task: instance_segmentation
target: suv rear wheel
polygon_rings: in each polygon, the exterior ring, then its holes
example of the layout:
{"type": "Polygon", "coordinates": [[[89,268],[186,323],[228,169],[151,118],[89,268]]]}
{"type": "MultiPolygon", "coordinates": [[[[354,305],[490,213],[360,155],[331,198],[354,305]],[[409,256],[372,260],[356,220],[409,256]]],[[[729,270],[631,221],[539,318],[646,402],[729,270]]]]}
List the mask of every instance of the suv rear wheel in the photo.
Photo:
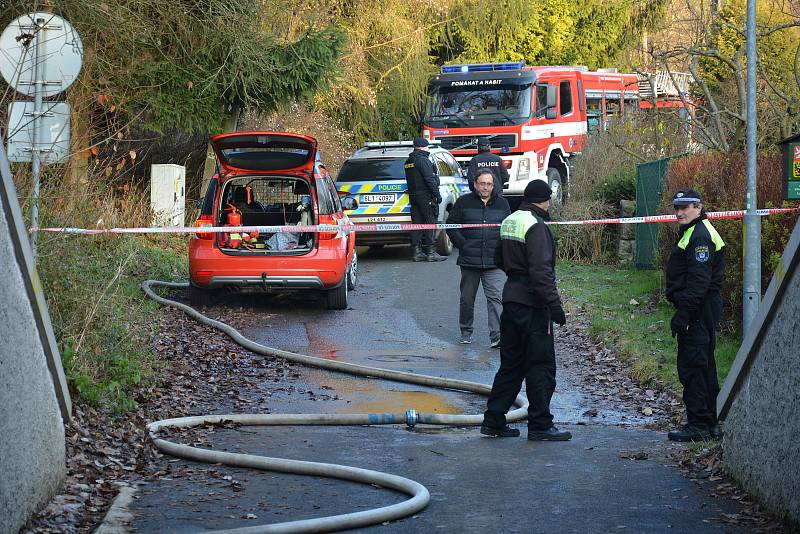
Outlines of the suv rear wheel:
{"type": "Polygon", "coordinates": [[[219,289],[204,289],[190,284],[189,291],[189,301],[191,306],[197,306],[208,307],[216,305],[220,300],[222,293],[219,289]]]}
{"type": "Polygon", "coordinates": [[[354,290],[356,286],[358,278],[358,262],[357,251],[354,249],[347,276],[347,280],[348,290],[354,290]]]}
{"type": "Polygon", "coordinates": [[[350,273],[349,267],[341,284],[336,288],[325,291],[326,303],[326,308],[333,310],[343,310],[348,308],[348,288],[350,273]]]}

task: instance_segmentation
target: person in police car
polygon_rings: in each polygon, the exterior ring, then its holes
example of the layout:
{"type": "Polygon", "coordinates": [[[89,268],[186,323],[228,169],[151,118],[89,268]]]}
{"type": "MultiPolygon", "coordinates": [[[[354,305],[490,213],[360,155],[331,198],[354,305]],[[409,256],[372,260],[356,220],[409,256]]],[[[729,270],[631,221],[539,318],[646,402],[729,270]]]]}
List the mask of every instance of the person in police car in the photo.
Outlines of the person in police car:
{"type": "MultiPolygon", "coordinates": [[[[434,165],[429,156],[429,143],[426,138],[418,137],[413,140],[413,149],[404,164],[411,212],[411,223],[416,224],[436,224],[438,217],[439,204],[443,201],[439,189],[440,181],[434,165]]],[[[442,261],[447,259],[435,252],[434,237],[434,230],[411,230],[411,241],[413,248],[413,261],[442,261]]]]}
{"type": "Polygon", "coordinates": [[[501,316],[500,366],[495,376],[481,428],[481,434],[498,437],[519,437],[520,431],[507,425],[506,414],[519,393],[524,379],[528,401],[528,441],[568,441],[573,435],[554,427],[550,404],[556,385],[556,370],[553,323],[566,325],[566,317],[557,287],[555,273],[556,251],[554,238],[546,222],[550,220],[549,211],[552,189],[542,180],[534,179],[525,187],[523,200],[519,209],[503,220],[500,230],[501,243],[497,263],[509,276],[503,290],[503,310],[501,316]]]}
{"type": "Polygon", "coordinates": [[[715,332],[719,325],[722,308],[721,288],[725,277],[725,243],[707,218],[699,193],[693,189],[683,188],[676,192],[672,201],[679,225],[678,240],[671,252],[666,265],[666,296],[676,309],[671,321],[670,328],[678,343],[677,364],[678,375],[683,388],[683,399],[687,414],[687,423],[680,429],[668,433],[668,439],[675,441],[699,441],[721,437],[716,414],[716,402],[719,389],[715,359],[715,332]]]}
{"type": "MultiPolygon", "coordinates": [[[[486,227],[484,228],[463,228],[448,229],[447,232],[453,244],[459,251],[457,263],[461,268],[459,323],[461,335],[460,344],[470,344],[472,337],[475,299],[479,284],[483,286],[483,291],[487,301],[488,322],[491,348],[500,347],[500,314],[502,310],[502,301],[501,296],[505,275],[496,265],[496,255],[500,240],[500,227],[486,227]]],[[[450,212],[447,223],[460,224],[500,223],[511,213],[509,203],[496,192],[494,175],[488,169],[479,172],[474,181],[475,191],[459,197],[450,212]]]]}
{"type": "Polygon", "coordinates": [[[477,144],[478,154],[471,159],[467,168],[467,179],[471,191],[476,191],[474,187],[474,181],[479,172],[486,170],[490,171],[493,175],[495,179],[494,188],[497,194],[502,196],[503,190],[503,185],[509,181],[509,174],[501,158],[491,152],[491,142],[486,138],[480,138],[477,144]]]}

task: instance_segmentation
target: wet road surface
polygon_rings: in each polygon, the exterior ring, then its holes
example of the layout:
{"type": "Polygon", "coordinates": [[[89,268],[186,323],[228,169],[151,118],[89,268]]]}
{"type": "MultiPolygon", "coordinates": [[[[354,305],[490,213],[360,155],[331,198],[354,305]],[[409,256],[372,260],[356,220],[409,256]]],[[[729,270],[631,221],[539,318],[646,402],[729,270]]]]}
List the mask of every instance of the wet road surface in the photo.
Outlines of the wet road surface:
{"type": "MultiPolygon", "coordinates": [[[[219,429],[207,438],[212,447],[229,451],[344,464],[389,472],[417,480],[431,491],[430,506],[412,518],[368,529],[397,532],[608,532],[675,532],[700,529],[704,532],[731,532],[736,530],[718,520],[723,513],[736,513],[736,502],[707,497],[706,482],[687,480],[672,466],[664,434],[642,428],[649,419],[583,392],[578,370],[560,365],[557,388],[552,407],[557,423],[573,432],[574,440],[564,443],[527,443],[523,424],[521,439],[481,438],[476,428],[333,427],[288,427],[219,429]],[[587,410],[599,407],[600,417],[586,415],[587,410]]],[[[484,297],[479,290],[472,345],[458,345],[458,270],[454,257],[442,263],[412,263],[408,247],[388,247],[377,252],[361,249],[360,280],[347,311],[332,312],[321,309],[321,303],[307,296],[237,297],[211,311],[219,318],[247,311],[242,334],[268,346],[342,361],[490,384],[499,360],[499,351],[489,348],[484,297]]],[[[187,466],[190,476],[157,480],[143,487],[134,503],[135,527],[139,532],[192,532],[316,517],[366,509],[401,501],[404,497],[391,491],[334,480],[258,472],[172,460],[173,464],[187,466]]],[[[269,413],[355,413],[415,410],[439,413],[482,413],[486,399],[477,395],[343,375],[298,367],[299,378],[270,388],[269,413]]],[[[562,342],[556,347],[559,355],[572,349],[562,342]]]]}

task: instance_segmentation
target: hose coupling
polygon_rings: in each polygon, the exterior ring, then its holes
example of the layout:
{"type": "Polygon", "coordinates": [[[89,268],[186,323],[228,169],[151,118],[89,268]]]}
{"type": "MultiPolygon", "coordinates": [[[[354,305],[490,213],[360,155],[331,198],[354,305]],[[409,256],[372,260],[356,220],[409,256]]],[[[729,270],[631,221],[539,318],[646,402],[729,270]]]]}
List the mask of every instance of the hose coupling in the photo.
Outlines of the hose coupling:
{"type": "Polygon", "coordinates": [[[409,428],[413,428],[419,420],[419,415],[417,411],[413,409],[409,409],[405,412],[406,418],[406,423],[409,428]]]}

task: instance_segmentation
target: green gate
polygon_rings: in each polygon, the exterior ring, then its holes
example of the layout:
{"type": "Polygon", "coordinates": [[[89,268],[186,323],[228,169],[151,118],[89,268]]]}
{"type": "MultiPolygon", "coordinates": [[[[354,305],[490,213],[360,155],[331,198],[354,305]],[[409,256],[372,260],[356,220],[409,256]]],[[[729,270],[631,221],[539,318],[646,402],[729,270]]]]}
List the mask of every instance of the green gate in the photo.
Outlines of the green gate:
{"type": "MultiPolygon", "coordinates": [[[[670,157],[636,165],[636,216],[648,216],[657,214],[666,177],[668,163],[670,157]]],[[[658,246],[659,224],[651,223],[638,223],[636,227],[636,242],[634,260],[636,267],[644,269],[653,268],[658,246]]]]}

